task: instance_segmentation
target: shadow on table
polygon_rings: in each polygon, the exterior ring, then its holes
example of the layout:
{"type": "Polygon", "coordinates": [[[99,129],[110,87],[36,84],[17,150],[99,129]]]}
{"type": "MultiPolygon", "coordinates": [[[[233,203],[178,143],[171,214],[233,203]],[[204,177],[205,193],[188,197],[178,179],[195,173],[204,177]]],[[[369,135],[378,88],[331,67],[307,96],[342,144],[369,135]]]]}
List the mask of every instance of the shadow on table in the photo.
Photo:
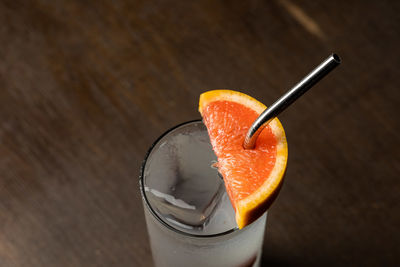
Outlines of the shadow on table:
{"type": "Polygon", "coordinates": [[[322,257],[321,255],[316,255],[309,259],[307,256],[302,257],[297,255],[298,256],[290,255],[284,255],[280,254],[278,255],[272,254],[263,254],[261,261],[261,267],[275,267],[286,266],[284,267],[291,266],[337,266],[341,264],[336,264],[334,258],[332,258],[332,255],[326,255],[326,257],[322,257]]]}
{"type": "Polygon", "coordinates": [[[261,267],[275,267],[286,266],[284,267],[291,266],[299,266],[304,265],[304,261],[303,263],[299,258],[298,260],[294,259],[276,258],[278,257],[263,256],[262,259],[261,263],[261,267]]]}
{"type": "Polygon", "coordinates": [[[311,260],[309,259],[291,255],[289,256],[281,255],[263,254],[261,262],[261,267],[275,267],[286,266],[284,267],[291,266],[321,266],[321,263],[325,262],[326,263],[330,261],[328,261],[314,258],[316,259],[311,260]]]}

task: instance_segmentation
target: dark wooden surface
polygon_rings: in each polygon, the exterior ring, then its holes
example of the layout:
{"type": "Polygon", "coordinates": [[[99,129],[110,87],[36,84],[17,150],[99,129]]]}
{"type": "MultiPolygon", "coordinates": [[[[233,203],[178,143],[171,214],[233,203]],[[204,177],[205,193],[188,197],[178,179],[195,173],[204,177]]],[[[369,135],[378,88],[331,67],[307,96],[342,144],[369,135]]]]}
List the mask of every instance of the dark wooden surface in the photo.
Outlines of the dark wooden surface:
{"type": "Polygon", "coordinates": [[[391,266],[400,265],[400,197],[400,121],[399,117],[400,97],[400,8],[399,1],[315,1],[293,0],[255,1],[28,1],[2,0],[0,7],[0,266],[150,266],[152,262],[138,186],[139,167],[149,145],[168,128],[182,122],[200,117],[197,111],[198,96],[203,91],[219,88],[228,88],[246,92],[268,105],[334,50],[343,58],[342,65],[280,116],[285,127],[289,143],[289,162],[286,180],[280,195],[270,211],[262,266],[325,265],[391,266]]]}

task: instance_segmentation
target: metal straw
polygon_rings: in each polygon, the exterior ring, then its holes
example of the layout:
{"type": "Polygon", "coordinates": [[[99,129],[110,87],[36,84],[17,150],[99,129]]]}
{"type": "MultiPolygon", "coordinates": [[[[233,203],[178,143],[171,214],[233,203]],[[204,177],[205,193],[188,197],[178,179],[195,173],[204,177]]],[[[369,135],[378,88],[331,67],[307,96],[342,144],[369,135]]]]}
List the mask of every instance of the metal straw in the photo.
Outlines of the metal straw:
{"type": "Polygon", "coordinates": [[[338,55],[332,54],[317,67],[285,94],[281,97],[273,104],[262,113],[253,123],[249,129],[246,135],[243,145],[245,149],[253,149],[259,135],[265,126],[273,119],[277,116],[308,90],[342,62],[338,55]]]}

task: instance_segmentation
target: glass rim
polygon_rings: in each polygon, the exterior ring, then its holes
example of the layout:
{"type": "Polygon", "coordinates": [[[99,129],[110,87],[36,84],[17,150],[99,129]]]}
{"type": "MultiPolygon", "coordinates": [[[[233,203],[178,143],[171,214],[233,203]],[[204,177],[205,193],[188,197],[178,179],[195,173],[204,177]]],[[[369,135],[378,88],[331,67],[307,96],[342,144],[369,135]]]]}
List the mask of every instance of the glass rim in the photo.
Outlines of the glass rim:
{"type": "Polygon", "coordinates": [[[171,128],[166,131],[155,140],[147,151],[143,161],[141,165],[139,179],[139,184],[141,195],[146,207],[150,212],[152,216],[156,218],[161,224],[170,230],[179,234],[195,238],[211,238],[223,236],[239,231],[239,228],[237,227],[231,229],[220,233],[203,235],[189,233],[175,228],[163,220],[152,207],[146,195],[144,187],[144,173],[146,166],[147,161],[151,153],[157,144],[166,136],[173,131],[183,126],[194,123],[204,123],[199,119],[193,120],[181,123],[171,128]]]}

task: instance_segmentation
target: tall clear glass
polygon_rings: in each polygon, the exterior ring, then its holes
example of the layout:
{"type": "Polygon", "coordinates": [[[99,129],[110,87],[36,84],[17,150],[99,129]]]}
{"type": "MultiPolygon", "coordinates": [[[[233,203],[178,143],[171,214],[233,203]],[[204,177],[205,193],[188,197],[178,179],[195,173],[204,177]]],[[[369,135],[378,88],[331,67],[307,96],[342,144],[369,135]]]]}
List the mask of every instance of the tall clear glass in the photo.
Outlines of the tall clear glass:
{"type": "Polygon", "coordinates": [[[150,148],[142,165],[140,179],[140,188],[142,196],[147,227],[155,266],[159,267],[164,266],[172,267],[187,266],[193,267],[200,266],[260,266],[261,254],[267,214],[266,213],[250,225],[240,230],[236,227],[234,210],[226,193],[223,181],[214,165],[216,158],[212,150],[206,128],[201,121],[192,121],[174,127],[161,136],[150,148]]]}

